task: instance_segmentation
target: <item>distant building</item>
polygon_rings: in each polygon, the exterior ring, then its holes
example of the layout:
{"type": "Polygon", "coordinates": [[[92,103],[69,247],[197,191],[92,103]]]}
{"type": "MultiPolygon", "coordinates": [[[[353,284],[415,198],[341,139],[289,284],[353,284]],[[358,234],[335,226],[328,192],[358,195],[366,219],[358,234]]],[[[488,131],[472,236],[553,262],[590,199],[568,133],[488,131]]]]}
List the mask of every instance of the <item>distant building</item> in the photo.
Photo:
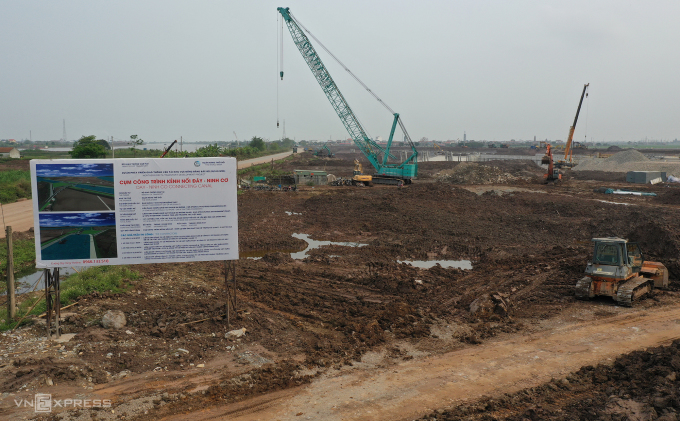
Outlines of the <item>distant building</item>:
{"type": "Polygon", "coordinates": [[[314,185],[324,185],[328,184],[328,179],[326,171],[306,170],[294,170],[295,184],[300,185],[304,185],[310,183],[310,182],[314,185]]]}
{"type": "Polygon", "coordinates": [[[5,158],[20,158],[20,153],[18,149],[13,147],[0,147],[0,157],[5,158]]]}

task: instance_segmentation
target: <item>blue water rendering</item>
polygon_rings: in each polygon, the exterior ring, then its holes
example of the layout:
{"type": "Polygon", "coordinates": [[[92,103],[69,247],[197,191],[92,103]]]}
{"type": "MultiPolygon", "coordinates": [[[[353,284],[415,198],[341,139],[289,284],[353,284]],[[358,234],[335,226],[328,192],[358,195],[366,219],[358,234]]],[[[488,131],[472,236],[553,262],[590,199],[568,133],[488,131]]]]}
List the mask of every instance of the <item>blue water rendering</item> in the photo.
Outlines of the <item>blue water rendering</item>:
{"type": "Polygon", "coordinates": [[[41,251],[42,260],[54,260],[77,259],[90,259],[90,235],[78,234],[72,234],[63,239],[52,244],[41,251]],[[64,242],[60,244],[61,241],[65,241],[64,242]]]}

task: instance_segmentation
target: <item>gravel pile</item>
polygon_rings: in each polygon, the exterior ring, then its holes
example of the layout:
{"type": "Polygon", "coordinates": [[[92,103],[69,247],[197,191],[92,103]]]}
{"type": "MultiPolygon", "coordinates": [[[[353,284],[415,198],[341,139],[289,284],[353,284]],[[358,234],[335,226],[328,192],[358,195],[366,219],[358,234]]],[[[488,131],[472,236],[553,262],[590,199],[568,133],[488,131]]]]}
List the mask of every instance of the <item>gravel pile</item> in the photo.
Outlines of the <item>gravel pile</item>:
{"type": "Polygon", "coordinates": [[[615,154],[607,158],[584,158],[580,159],[578,165],[573,168],[573,171],[593,171],[616,172],[641,171],[660,171],[665,172],[669,175],[673,175],[680,174],[680,164],[649,160],[645,155],[636,150],[627,150],[615,154]]]}

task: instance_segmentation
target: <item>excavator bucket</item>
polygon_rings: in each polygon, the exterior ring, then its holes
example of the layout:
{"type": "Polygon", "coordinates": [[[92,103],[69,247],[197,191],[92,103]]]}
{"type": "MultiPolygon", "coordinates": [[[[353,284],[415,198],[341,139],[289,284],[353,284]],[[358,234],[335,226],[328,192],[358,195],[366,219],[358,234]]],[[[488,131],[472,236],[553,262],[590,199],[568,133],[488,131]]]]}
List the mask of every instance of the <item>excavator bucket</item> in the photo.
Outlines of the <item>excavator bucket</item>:
{"type": "Polygon", "coordinates": [[[548,165],[550,162],[550,157],[548,155],[544,155],[542,158],[541,163],[545,165],[548,165]]]}

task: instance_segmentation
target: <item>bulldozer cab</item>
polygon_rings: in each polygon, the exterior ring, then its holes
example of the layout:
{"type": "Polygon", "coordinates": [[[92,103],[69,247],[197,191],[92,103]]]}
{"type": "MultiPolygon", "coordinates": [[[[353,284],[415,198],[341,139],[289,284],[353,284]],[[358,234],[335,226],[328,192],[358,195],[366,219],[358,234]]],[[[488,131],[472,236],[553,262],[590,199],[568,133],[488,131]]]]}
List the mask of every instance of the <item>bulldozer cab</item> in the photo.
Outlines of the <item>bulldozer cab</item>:
{"type": "Polygon", "coordinates": [[[593,259],[593,263],[611,266],[620,266],[622,263],[622,255],[621,250],[623,243],[615,242],[605,242],[595,241],[595,247],[593,259]]]}
{"type": "Polygon", "coordinates": [[[636,243],[626,243],[626,249],[628,260],[628,264],[633,268],[634,272],[639,272],[642,266],[643,262],[643,257],[639,245],[636,243]]]}
{"type": "Polygon", "coordinates": [[[612,238],[594,238],[593,241],[595,244],[592,263],[595,265],[620,266],[625,266],[631,269],[632,272],[639,272],[643,263],[643,257],[638,244],[629,242],[622,238],[610,237],[612,238]]]}

